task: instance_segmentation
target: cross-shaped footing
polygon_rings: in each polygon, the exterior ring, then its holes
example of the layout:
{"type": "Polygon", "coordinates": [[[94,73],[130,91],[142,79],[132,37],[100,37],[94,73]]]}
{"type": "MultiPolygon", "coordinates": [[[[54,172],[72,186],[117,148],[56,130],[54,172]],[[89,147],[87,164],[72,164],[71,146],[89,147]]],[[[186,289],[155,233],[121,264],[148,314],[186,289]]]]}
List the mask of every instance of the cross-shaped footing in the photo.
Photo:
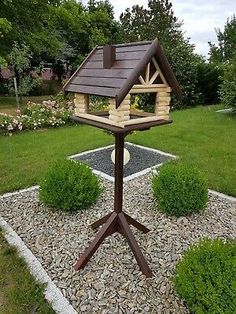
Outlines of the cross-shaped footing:
{"type": "Polygon", "coordinates": [[[120,233],[126,238],[131,249],[143,274],[147,277],[152,277],[153,275],[146,261],[130,228],[129,223],[135,227],[146,234],[150,230],[127,214],[122,211],[118,213],[114,211],[100,219],[91,225],[92,229],[95,229],[102,225],[104,226],[100,229],[97,233],[94,239],[90,245],[80,257],[78,261],[74,265],[75,271],[84,268],[84,267],[106,237],[116,232],[120,233]]]}

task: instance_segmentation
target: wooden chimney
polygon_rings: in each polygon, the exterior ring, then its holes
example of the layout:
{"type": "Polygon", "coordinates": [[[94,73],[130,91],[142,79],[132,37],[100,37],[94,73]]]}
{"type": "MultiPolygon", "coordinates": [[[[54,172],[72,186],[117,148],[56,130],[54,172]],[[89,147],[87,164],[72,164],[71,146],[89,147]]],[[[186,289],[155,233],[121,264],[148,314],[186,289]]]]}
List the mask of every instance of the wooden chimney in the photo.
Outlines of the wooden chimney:
{"type": "Polygon", "coordinates": [[[115,61],[115,56],[116,50],[115,46],[109,45],[105,45],[103,48],[103,68],[106,69],[110,69],[113,65],[115,61]]]}

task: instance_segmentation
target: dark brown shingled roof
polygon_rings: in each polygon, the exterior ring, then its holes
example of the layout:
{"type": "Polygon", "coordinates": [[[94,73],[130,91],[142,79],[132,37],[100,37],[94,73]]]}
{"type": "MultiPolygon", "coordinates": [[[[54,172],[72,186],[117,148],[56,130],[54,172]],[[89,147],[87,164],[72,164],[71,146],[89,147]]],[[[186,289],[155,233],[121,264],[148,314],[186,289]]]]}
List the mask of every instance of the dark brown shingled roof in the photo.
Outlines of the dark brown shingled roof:
{"type": "Polygon", "coordinates": [[[162,72],[168,83],[176,95],[180,96],[181,92],[180,87],[160,45],[158,40],[156,39],[153,41],[114,45],[115,49],[115,60],[111,68],[103,68],[103,47],[100,46],[93,49],[88,56],[68,81],[63,88],[66,92],[82,93],[116,98],[117,108],[128,93],[132,87],[137,81],[139,77],[153,57],[155,57],[162,72]]]}

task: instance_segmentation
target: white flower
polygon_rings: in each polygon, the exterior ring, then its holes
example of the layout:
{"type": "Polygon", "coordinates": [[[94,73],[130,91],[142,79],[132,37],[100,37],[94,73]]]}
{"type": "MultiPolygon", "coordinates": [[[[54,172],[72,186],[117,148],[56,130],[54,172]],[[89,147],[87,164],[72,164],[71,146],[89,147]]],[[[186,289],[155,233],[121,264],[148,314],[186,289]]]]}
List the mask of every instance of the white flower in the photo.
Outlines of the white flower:
{"type": "Polygon", "coordinates": [[[9,126],[7,128],[9,131],[14,129],[13,128],[13,127],[10,123],[9,126]]]}

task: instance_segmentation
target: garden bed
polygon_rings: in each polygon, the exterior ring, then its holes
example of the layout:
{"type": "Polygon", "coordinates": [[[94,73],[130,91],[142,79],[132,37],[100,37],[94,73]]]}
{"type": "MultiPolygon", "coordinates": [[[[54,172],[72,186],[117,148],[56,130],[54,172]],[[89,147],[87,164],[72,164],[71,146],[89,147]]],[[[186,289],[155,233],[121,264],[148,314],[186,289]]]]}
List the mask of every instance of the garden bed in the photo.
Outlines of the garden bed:
{"type": "Polygon", "coordinates": [[[75,272],[72,267],[79,255],[89,244],[95,233],[89,228],[89,224],[111,211],[113,206],[113,183],[103,179],[104,191],[97,204],[91,208],[79,213],[70,214],[53,212],[38,201],[38,191],[27,191],[0,199],[0,212],[3,217],[21,237],[26,244],[40,261],[54,282],[79,313],[141,313],[184,313],[188,312],[182,301],[174,294],[170,280],[176,263],[189,245],[198,242],[200,238],[207,236],[212,238],[219,237],[223,238],[235,237],[236,229],[234,222],[236,211],[236,203],[211,194],[207,210],[203,213],[184,218],[170,218],[155,209],[150,186],[150,175],[147,174],[124,184],[124,210],[152,230],[145,235],[134,229],[134,233],[143,251],[154,274],[154,278],[146,279],[141,273],[125,239],[121,235],[117,234],[107,238],[84,269],[79,272],[75,272]]]}

